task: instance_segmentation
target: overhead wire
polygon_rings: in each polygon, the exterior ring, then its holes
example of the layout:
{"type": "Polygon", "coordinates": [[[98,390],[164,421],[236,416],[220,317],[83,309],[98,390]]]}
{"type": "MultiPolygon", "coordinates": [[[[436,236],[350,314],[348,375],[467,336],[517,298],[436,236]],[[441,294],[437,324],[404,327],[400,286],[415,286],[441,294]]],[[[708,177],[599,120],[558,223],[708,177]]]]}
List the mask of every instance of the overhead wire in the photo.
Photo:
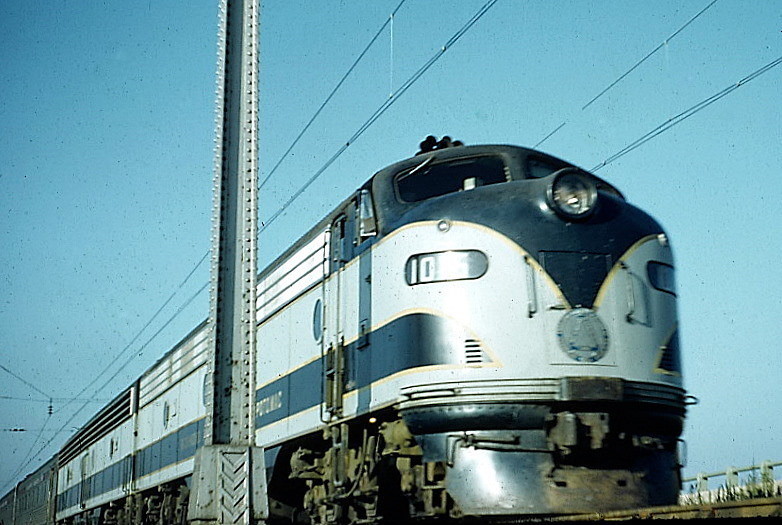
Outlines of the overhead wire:
{"type": "Polygon", "coordinates": [[[584,110],[588,107],[642,64],[666,45],[674,38],[698,18],[715,4],[718,0],[714,0],[706,6],[677,30],[662,42],[653,50],[635,64],[628,70],[620,76],[595,96],[580,109],[584,110]]]}
{"type": "MultiPolygon", "coordinates": [[[[184,286],[208,256],[210,252],[208,250],[199,260],[183,280],[164,302],[126,345],[114,358],[111,363],[104,368],[99,374],[94,377],[90,383],[74,396],[74,400],[78,398],[100,379],[116,362],[121,356],[127,352],[168,305],[184,286]]],[[[68,406],[71,402],[66,402],[64,406],[58,410],[61,410],[68,406]]],[[[170,319],[166,325],[172,321],[170,319]]]]}
{"type": "MultiPolygon", "coordinates": [[[[182,304],[175,313],[171,315],[167,321],[151,336],[147,340],[139,349],[139,350],[128,358],[111,377],[110,377],[99,387],[94,391],[97,393],[110,384],[131,361],[141,355],[148,345],[186,308],[199,296],[202,291],[206,289],[209,284],[208,282],[203,285],[182,304]]],[[[87,406],[88,402],[85,402],[65,423],[58,432],[60,432],[87,406]]],[[[48,442],[45,446],[48,446],[48,442]]]]}
{"type": "Polygon", "coordinates": [[[259,189],[264,186],[297,144],[333,97],[354,70],[389,24],[393,22],[394,17],[406,0],[401,0],[388,18],[375,34],[356,59],[323,102],[287,149],[282,155],[270,171],[259,185],[259,189]]]}
{"type": "Polygon", "coordinates": [[[591,169],[591,171],[596,171],[627,154],[636,149],[645,143],[685,120],[731,93],[751,81],[774,68],[782,63],[782,55],[780,57],[767,64],[735,83],[725,88],[720,91],[672,117],[634,141],[632,142],[591,169]]]}
{"type": "MultiPolygon", "coordinates": [[[[38,429],[23,428],[19,427],[13,428],[0,428],[0,432],[11,432],[15,433],[30,432],[42,432],[47,430],[43,427],[38,429]]],[[[48,432],[54,432],[54,430],[48,430],[48,432]]]]}
{"type": "MultiPolygon", "coordinates": [[[[499,0],[489,0],[447,43],[382,104],[373,113],[345,143],[264,225],[261,230],[265,230],[297,198],[351,145],[365,132],[453,45],[499,0]]],[[[591,171],[596,171],[620,158],[731,93],[737,89],[781,64],[782,57],[779,57],[744,78],[672,117],[595,166],[591,171]]],[[[306,132],[389,23],[386,21],[292,143],[259,186],[263,187],[306,132]]],[[[714,0],[653,50],[584,105],[581,109],[587,108],[630,74],[717,2],[714,0]]],[[[109,378],[95,392],[101,391],[134,359],[142,354],[144,350],[206,287],[208,282],[197,291],[109,378]]],[[[41,449],[34,457],[27,461],[32,451],[40,440],[51,418],[51,413],[37,432],[36,438],[22,461],[22,465],[11,475],[12,480],[49,445],[92,399],[86,399],[84,403],[41,449]]],[[[184,280],[117,356],[121,356],[131,347],[171,301],[209,254],[208,250],[184,280]]],[[[109,369],[109,365],[73,398],[67,398],[67,403],[60,410],[72,402],[84,400],[80,396],[99,380],[109,369]]],[[[1,369],[49,399],[53,399],[49,395],[1,364],[1,369]]],[[[536,147],[552,136],[565,126],[565,121],[539,142],[536,147]]],[[[406,1],[402,0],[392,14],[391,19],[406,1]]],[[[24,399],[0,395],[0,399],[24,399]]],[[[29,399],[28,401],[46,402],[45,400],[29,399]]]]}
{"type": "MultiPolygon", "coordinates": [[[[452,46],[499,0],[489,0],[420,68],[382,104],[374,112],[330,159],[276,212],[263,224],[262,232],[277,218],[351,145],[365,132],[452,46]]],[[[694,114],[782,62],[781,57],[742,80],[675,116],[610,157],[594,168],[595,171],[635,149],[644,143],[694,114]]],[[[406,0],[401,0],[390,16],[373,37],[261,183],[258,188],[263,187],[307,131],[388,25],[406,0]]],[[[581,109],[586,109],[658,51],[718,1],[714,0],[679,29],[584,105],[581,109]]],[[[96,393],[106,387],[133,359],[143,354],[143,350],[207,287],[207,282],[187,300],[122,366],[97,389],[96,393]]],[[[195,272],[208,255],[208,250],[184,280],[117,356],[121,356],[130,348],[158,316],[195,272]]],[[[40,439],[51,416],[49,415],[13,478],[32,461],[34,457],[25,463],[31,452],[40,439]]],[[[84,403],[37,453],[42,452],[65,427],[93,400],[87,398],[84,403]]],[[[75,401],[104,375],[112,365],[109,365],[75,396],[68,399],[64,407],[75,401]]],[[[0,364],[1,368],[39,393],[50,396],[0,364]]],[[[536,147],[559,131],[568,122],[563,122],[539,142],[536,147]]],[[[1,398],[11,399],[8,395],[1,398]]]]}
{"type": "Polygon", "coordinates": [[[259,234],[264,231],[329,167],[365,132],[430,68],[481,18],[500,0],[488,0],[435,54],[434,54],[434,55],[385,100],[345,143],[316,172],[273,214],[262,225],[259,229],[259,234]]]}
{"type": "MultiPolygon", "coordinates": [[[[672,40],[686,28],[713,6],[719,0],[713,0],[691,18],[682,26],[664,40],[660,44],[621,75],[581,107],[581,111],[586,109],[600,98],[606,93],[630,74],[647,60],[668,44],[672,40]]],[[[556,128],[532,147],[537,148],[566,125],[568,121],[564,121],[556,128]]]]}
{"type": "MultiPolygon", "coordinates": [[[[210,284],[206,283],[197,291],[170,317],[168,321],[153,334],[142,346],[137,354],[132,355],[116,372],[99,387],[94,392],[99,392],[115,379],[128,363],[137,357],[137,355],[141,355],[146,346],[164,329],[210,284]]],[[[74,412],[71,416],[54,434],[48,441],[43,444],[35,454],[27,462],[23,464],[11,478],[13,479],[48,447],[65,429],[86,406],[90,402],[85,402],[81,407],[74,412]]],[[[43,428],[35,442],[36,444],[40,436],[43,432],[43,428]]]]}
{"type": "Polygon", "coordinates": [[[38,393],[44,396],[48,400],[52,399],[51,395],[43,391],[33,384],[23,378],[5,366],[0,363],[0,369],[1,369],[38,393]]]}
{"type": "MultiPolygon", "coordinates": [[[[31,454],[33,450],[40,440],[52,416],[52,412],[49,412],[44,423],[37,433],[35,438],[23,458],[20,462],[20,466],[9,476],[9,480],[0,488],[0,494],[5,493],[6,489],[12,484],[19,475],[32,461],[37,455],[30,458],[31,454]]],[[[54,434],[56,437],[57,433],[54,434]]]]}
{"type": "Polygon", "coordinates": [[[53,398],[49,399],[29,398],[10,396],[0,395],[0,399],[29,402],[40,403],[62,402],[73,401],[84,401],[100,403],[110,401],[110,399],[100,399],[78,398],[53,398]]]}
{"type": "MultiPolygon", "coordinates": [[[[438,51],[435,55],[431,58],[398,89],[390,94],[388,98],[335,154],[266,223],[259,233],[267,227],[310,185],[402,95],[499,0],[488,0],[438,51]]],[[[392,14],[351,67],[297,137],[294,142],[259,186],[263,186],[282,161],[298,142],[355,67],[406,0],[402,0],[392,14]]],[[[96,389],[95,393],[99,392],[109,384],[133,359],[142,354],[145,347],[164,329],[209,285],[208,281],[180,307],[159,330],[152,335],[136,354],[131,355],[130,359],[126,360],[112,376],[96,389]]],[[[88,404],[89,400],[77,409],[61,428],[47,442],[43,444],[36,454],[28,460],[30,453],[39,440],[52,414],[50,414],[30,449],[23,460],[21,465],[13,475],[11,481],[49,445],[88,404]]],[[[131,347],[144,331],[157,317],[189,279],[209,254],[208,250],[184,280],[117,356],[112,364],[131,347]]],[[[59,410],[63,409],[75,399],[77,399],[93,385],[109,370],[111,364],[101,372],[83,389],[59,410]]]]}
{"type": "MultiPolygon", "coordinates": [[[[106,367],[83,389],[63,406],[56,411],[61,411],[73,401],[77,399],[94,384],[115,364],[117,359],[127,351],[173,299],[176,294],[182,289],[210,253],[208,250],[169,297],[150,319],[136,334],[132,339],[114,359],[111,364],[106,367]]],[[[30,457],[31,452],[40,439],[51,417],[50,413],[29,451],[21,461],[20,466],[14,473],[0,491],[1,492],[33,461],[52,443],[92,400],[87,398],[83,403],[54,434],[51,438],[42,445],[35,454],[30,457]]],[[[101,386],[94,390],[95,394],[99,392],[115,379],[131,361],[142,355],[145,348],[186,308],[194,301],[209,284],[208,282],[203,285],[182,304],[154,334],[148,338],[146,342],[121,365],[114,374],[105,381],[101,386]]]]}

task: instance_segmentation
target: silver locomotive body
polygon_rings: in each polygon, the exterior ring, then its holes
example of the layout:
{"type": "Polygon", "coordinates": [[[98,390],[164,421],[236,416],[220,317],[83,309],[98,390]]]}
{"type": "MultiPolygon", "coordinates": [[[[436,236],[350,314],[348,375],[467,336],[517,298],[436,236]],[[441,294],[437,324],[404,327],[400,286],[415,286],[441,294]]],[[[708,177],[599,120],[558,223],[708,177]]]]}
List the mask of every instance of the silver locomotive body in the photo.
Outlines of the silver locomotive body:
{"type": "MultiPolygon", "coordinates": [[[[257,297],[258,337],[254,443],[265,453],[270,523],[396,523],[418,518],[550,515],[675,503],[680,484],[677,443],[685,417],[671,248],[660,226],[607,183],[560,160],[532,150],[507,145],[441,148],[384,168],[259,275],[257,297]]],[[[184,523],[197,450],[204,445],[210,325],[204,322],[91,419],[51,460],[0,500],[0,520],[8,525],[24,523],[117,524],[184,523]]]]}
{"type": "Polygon", "coordinates": [[[205,408],[203,394],[209,333],[208,324],[202,323],[131,385],[100,411],[67,442],[57,455],[56,503],[54,518],[57,523],[80,525],[90,523],[112,523],[123,525],[146,523],[184,523],[195,452],[204,442],[205,408]]]}
{"type": "Polygon", "coordinates": [[[266,449],[271,501],[291,516],[304,510],[314,522],[370,519],[375,516],[541,515],[675,503],[679,488],[679,466],[676,451],[684,416],[672,255],[665,233],[651,217],[630,205],[607,183],[562,161],[531,150],[507,146],[455,147],[417,156],[383,170],[261,275],[256,444],[266,449]]]}

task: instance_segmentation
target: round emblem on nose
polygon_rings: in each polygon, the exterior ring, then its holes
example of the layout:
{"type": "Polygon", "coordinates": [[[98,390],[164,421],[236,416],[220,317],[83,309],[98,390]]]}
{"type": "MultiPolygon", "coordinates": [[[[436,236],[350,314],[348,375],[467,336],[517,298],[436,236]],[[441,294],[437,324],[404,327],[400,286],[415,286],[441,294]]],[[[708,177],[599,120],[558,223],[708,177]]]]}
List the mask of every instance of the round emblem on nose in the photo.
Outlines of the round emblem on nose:
{"type": "Polygon", "coordinates": [[[591,363],[598,361],[605,355],[608,349],[608,335],[604,324],[593,310],[586,308],[577,308],[567,312],[560,320],[557,326],[557,336],[561,348],[569,357],[578,362],[591,363]]]}

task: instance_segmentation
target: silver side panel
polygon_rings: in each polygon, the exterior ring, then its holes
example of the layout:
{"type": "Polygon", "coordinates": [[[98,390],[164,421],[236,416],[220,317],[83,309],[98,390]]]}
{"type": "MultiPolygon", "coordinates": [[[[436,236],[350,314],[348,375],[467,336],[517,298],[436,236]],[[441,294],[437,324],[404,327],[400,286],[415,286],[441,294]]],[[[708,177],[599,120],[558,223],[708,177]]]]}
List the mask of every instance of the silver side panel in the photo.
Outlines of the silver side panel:
{"type": "Polygon", "coordinates": [[[204,328],[176,349],[141,378],[139,394],[139,407],[144,407],[167,390],[202,366],[206,364],[208,355],[209,329],[204,328]]]}
{"type": "Polygon", "coordinates": [[[327,230],[324,230],[316,235],[313,239],[294,253],[284,262],[259,282],[257,288],[256,310],[258,323],[262,323],[274,313],[289,304],[307,290],[322,280],[328,272],[328,255],[329,251],[327,230]]]}

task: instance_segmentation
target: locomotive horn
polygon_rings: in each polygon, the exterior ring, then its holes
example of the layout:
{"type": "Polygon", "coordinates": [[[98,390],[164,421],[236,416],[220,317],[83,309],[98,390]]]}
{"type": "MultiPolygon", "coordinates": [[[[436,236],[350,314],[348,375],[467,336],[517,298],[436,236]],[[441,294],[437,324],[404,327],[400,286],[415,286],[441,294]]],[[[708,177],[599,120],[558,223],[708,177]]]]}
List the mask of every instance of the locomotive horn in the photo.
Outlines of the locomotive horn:
{"type": "Polygon", "coordinates": [[[420,150],[416,155],[426,153],[432,151],[437,143],[437,139],[434,136],[430,135],[419,144],[420,150]]]}
{"type": "Polygon", "coordinates": [[[444,136],[439,142],[434,136],[430,135],[426,137],[426,139],[419,144],[420,150],[415,154],[418,155],[436,150],[452,147],[464,146],[463,141],[452,141],[449,136],[444,136]]]}

